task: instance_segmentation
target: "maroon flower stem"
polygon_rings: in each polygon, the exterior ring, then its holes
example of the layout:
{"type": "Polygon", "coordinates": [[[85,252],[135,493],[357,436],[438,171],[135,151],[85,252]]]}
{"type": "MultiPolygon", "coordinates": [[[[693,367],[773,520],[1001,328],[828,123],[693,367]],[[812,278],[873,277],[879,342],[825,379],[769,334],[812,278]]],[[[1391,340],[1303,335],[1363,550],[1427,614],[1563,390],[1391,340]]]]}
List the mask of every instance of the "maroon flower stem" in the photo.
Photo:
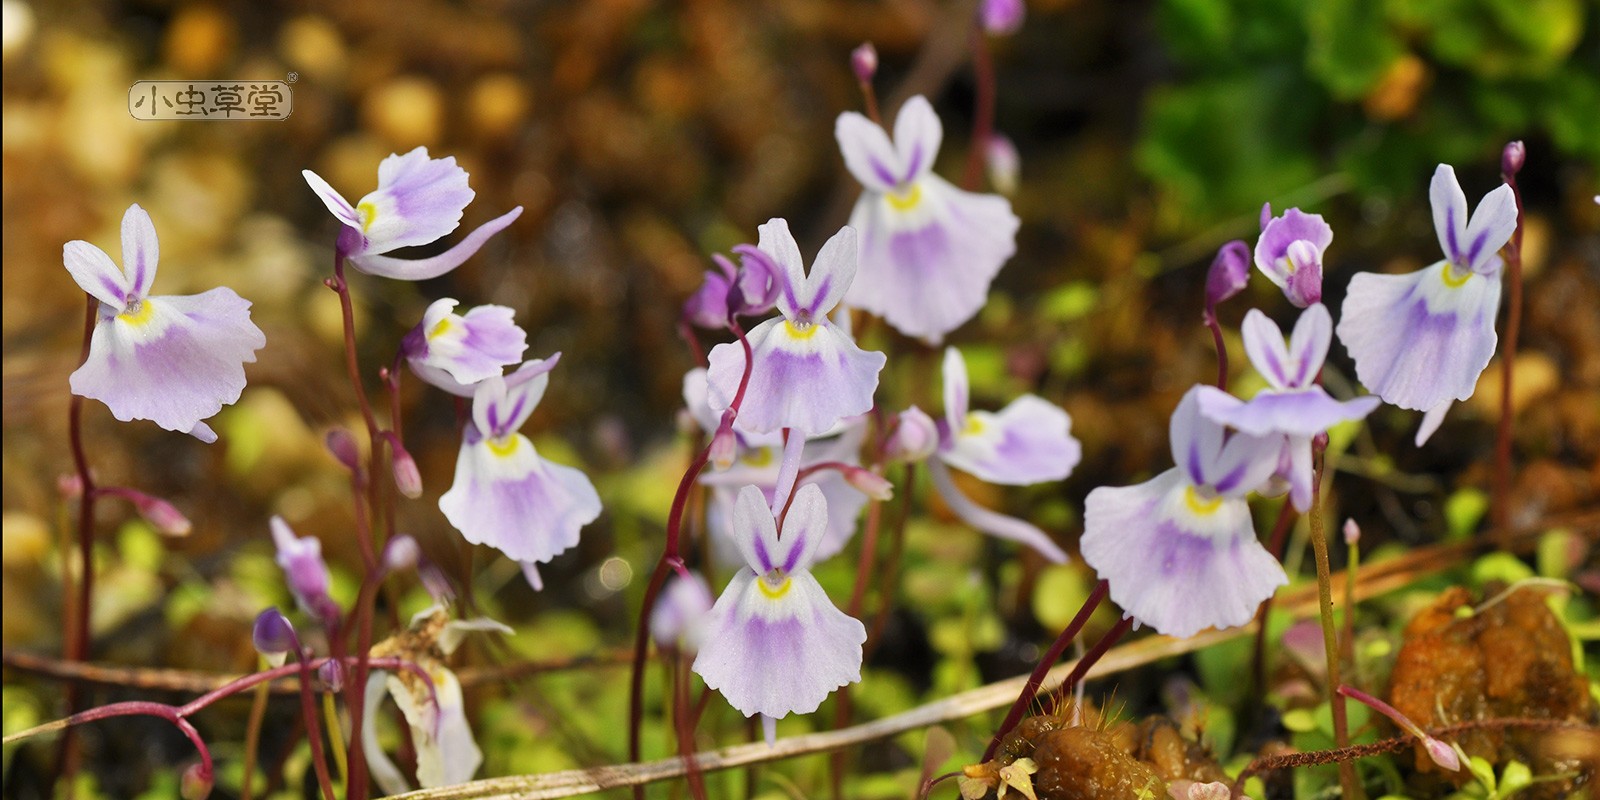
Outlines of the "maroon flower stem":
{"type": "Polygon", "coordinates": [[[860,467],[839,461],[828,461],[811,464],[798,471],[795,484],[819,472],[827,470],[836,470],[842,473],[852,469],[859,469],[860,467]]]}
{"type": "Polygon", "coordinates": [[[673,689],[673,713],[680,754],[686,766],[686,776],[690,791],[695,800],[707,800],[704,776],[695,757],[694,718],[690,708],[689,688],[690,660],[683,653],[672,653],[673,663],[671,681],[673,689]]]}
{"type": "MultiPolygon", "coordinates": [[[[314,769],[324,800],[336,800],[333,785],[324,750],[323,730],[318,721],[314,700],[315,691],[312,680],[312,671],[307,653],[301,647],[297,636],[295,636],[296,658],[300,672],[299,691],[302,714],[304,721],[314,769]]],[[[346,780],[348,789],[348,774],[346,780]]]]}
{"type": "Polygon", "coordinates": [[[862,93],[866,116],[874,123],[883,128],[883,122],[875,90],[871,82],[858,80],[858,84],[862,93]]]}
{"type": "MultiPolygon", "coordinates": [[[[1266,679],[1266,653],[1267,621],[1271,611],[1276,593],[1266,598],[1259,608],[1256,617],[1257,628],[1255,637],[1252,673],[1258,696],[1264,696],[1266,679]]],[[[1283,557],[1283,549],[1287,534],[1295,519],[1296,515],[1289,498],[1285,498],[1269,538],[1268,549],[1275,559],[1281,562],[1283,557]]]]}
{"type": "Polygon", "coordinates": [[[1212,334],[1218,361],[1218,374],[1216,385],[1219,390],[1227,391],[1228,370],[1228,357],[1222,330],[1219,322],[1209,307],[1203,315],[1204,322],[1212,334]]]}
{"type": "MultiPolygon", "coordinates": [[[[882,514],[882,501],[875,498],[870,501],[855,579],[846,613],[855,619],[860,617],[864,602],[868,576],[875,562],[882,514]]],[[[834,752],[830,758],[830,796],[836,800],[842,799],[842,778],[845,766],[846,751],[842,749],[834,752]]],[[[839,730],[847,725],[851,714],[850,685],[839,688],[835,703],[834,727],[839,730]]],[[[800,472],[803,478],[811,468],[800,472]]]]}
{"type": "Polygon", "coordinates": [[[1516,179],[1516,171],[1507,170],[1502,173],[1503,181],[1512,188],[1517,210],[1517,224],[1506,252],[1505,262],[1509,275],[1510,288],[1504,348],[1502,354],[1501,415],[1497,425],[1493,467],[1493,488],[1492,521],[1503,541],[1508,541],[1512,534],[1510,508],[1511,486],[1511,463],[1514,419],[1513,398],[1514,369],[1521,322],[1523,287],[1521,246],[1523,234],[1523,205],[1516,179]]]}
{"type": "Polygon", "coordinates": [[[864,660],[868,659],[876,648],[893,607],[896,588],[898,584],[898,575],[903,553],[906,526],[910,517],[915,476],[915,463],[907,462],[901,482],[903,487],[901,512],[891,532],[890,552],[886,561],[878,595],[878,604],[873,623],[864,647],[864,660]]]}
{"type": "Polygon", "coordinates": [[[971,44],[976,92],[972,139],[960,186],[967,191],[975,190],[980,181],[984,159],[992,132],[995,113],[996,80],[991,55],[984,30],[975,17],[972,25],[971,44]]]}
{"type": "MultiPolygon", "coordinates": [[[[1310,514],[1311,537],[1316,563],[1320,616],[1336,747],[1344,748],[1349,744],[1348,716],[1344,696],[1332,691],[1342,683],[1340,658],[1333,614],[1331,572],[1323,516],[1321,485],[1324,469],[1324,445],[1320,438],[1313,441],[1313,490],[1310,514]]],[[[1339,775],[1343,797],[1358,800],[1366,796],[1351,762],[1340,762],[1339,775]]]]}
{"type": "MultiPolygon", "coordinates": [[[[91,645],[91,613],[94,575],[92,555],[95,524],[95,488],[82,440],[82,418],[85,398],[73,392],[69,402],[69,440],[79,491],[78,537],[80,573],[77,584],[77,598],[73,609],[74,619],[64,654],[67,661],[89,661],[91,645]]],[[[76,769],[75,740],[70,729],[63,737],[58,758],[58,772],[69,787],[76,769]]],[[[86,293],[86,306],[79,364],[87,361],[98,314],[99,301],[86,293]]],[[[76,683],[66,688],[68,714],[76,713],[82,702],[83,688],[76,683]]]]}
{"type": "Polygon", "coordinates": [[[1070,645],[1075,639],[1108,592],[1108,581],[1101,579],[1088,596],[1075,616],[1063,630],[1039,661],[984,752],[981,761],[989,761],[994,755],[1005,736],[1018,724],[1033,701],[1047,673],[1060,659],[1070,645]]]}
{"type": "Polygon", "coordinates": [[[1131,630],[1135,620],[1130,616],[1123,616],[1113,628],[1104,635],[1083,655],[1063,682],[1043,703],[1041,713],[1050,714],[1068,698],[1090,669],[1118,641],[1131,630]]]}
{"type": "MultiPolygon", "coordinates": [[[[680,481],[669,512],[664,550],[653,571],[642,601],[640,618],[636,632],[630,678],[629,758],[637,763],[641,756],[640,738],[643,713],[643,682],[649,642],[649,618],[670,569],[684,569],[679,549],[683,514],[693,485],[708,461],[712,444],[708,442],[696,455],[680,481]]],[[[744,399],[753,367],[753,351],[743,330],[737,323],[730,321],[729,327],[742,345],[745,357],[743,374],[729,409],[736,414],[744,399]]],[[[634,797],[643,800],[644,789],[641,785],[634,787],[634,797]]]]}

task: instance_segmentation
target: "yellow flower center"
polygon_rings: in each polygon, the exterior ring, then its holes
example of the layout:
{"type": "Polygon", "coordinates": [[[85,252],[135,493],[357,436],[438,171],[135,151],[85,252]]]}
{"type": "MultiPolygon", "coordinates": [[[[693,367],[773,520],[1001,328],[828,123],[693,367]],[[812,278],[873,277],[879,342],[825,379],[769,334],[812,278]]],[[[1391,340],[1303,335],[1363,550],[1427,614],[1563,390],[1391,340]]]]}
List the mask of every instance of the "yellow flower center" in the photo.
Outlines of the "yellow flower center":
{"type": "Polygon", "coordinates": [[[356,208],[361,218],[361,225],[363,233],[368,232],[377,214],[377,209],[371,201],[361,202],[356,208]]]}
{"type": "Polygon", "coordinates": [[[763,467],[769,465],[773,460],[773,456],[771,450],[767,448],[761,448],[751,452],[742,459],[745,464],[754,467],[763,467]]]}
{"type": "Polygon", "coordinates": [[[785,320],[785,328],[790,337],[803,340],[811,337],[815,335],[819,326],[814,323],[796,323],[790,320],[785,320]]]}
{"type": "Polygon", "coordinates": [[[149,322],[153,314],[153,303],[148,299],[143,300],[135,300],[125,311],[118,315],[118,319],[135,326],[142,326],[149,322]]]}
{"type": "Polygon", "coordinates": [[[963,431],[963,435],[976,435],[982,433],[986,426],[982,419],[975,413],[969,413],[963,431]]]}
{"type": "Polygon", "coordinates": [[[1202,493],[1197,491],[1195,487],[1191,486],[1185,489],[1185,501],[1191,511],[1198,515],[1206,516],[1216,512],[1222,503],[1222,497],[1208,492],[1202,493]]]}
{"type": "Polygon", "coordinates": [[[1459,288],[1465,285],[1471,278],[1473,274],[1470,270],[1465,271],[1458,276],[1455,266],[1452,264],[1447,264],[1442,271],[1442,281],[1447,287],[1454,288],[1459,288]]]}
{"type": "Polygon", "coordinates": [[[890,192],[885,196],[889,204],[895,210],[903,212],[913,209],[920,203],[922,196],[922,191],[919,183],[913,183],[910,187],[901,192],[890,192]]]}
{"type": "MultiPolygon", "coordinates": [[[[779,599],[788,593],[792,584],[792,578],[783,575],[782,581],[775,586],[769,583],[768,576],[763,576],[756,581],[763,595],[770,599],[779,599]]],[[[769,575],[782,573],[775,570],[774,573],[769,573],[769,575]]]]}
{"type": "Polygon", "coordinates": [[[497,456],[503,458],[509,457],[518,450],[520,439],[518,435],[512,434],[507,436],[495,438],[493,437],[486,440],[488,446],[491,452],[497,456]]]}
{"type": "Polygon", "coordinates": [[[453,326],[451,318],[448,316],[442,318],[426,336],[430,340],[437,338],[449,332],[453,326]]]}

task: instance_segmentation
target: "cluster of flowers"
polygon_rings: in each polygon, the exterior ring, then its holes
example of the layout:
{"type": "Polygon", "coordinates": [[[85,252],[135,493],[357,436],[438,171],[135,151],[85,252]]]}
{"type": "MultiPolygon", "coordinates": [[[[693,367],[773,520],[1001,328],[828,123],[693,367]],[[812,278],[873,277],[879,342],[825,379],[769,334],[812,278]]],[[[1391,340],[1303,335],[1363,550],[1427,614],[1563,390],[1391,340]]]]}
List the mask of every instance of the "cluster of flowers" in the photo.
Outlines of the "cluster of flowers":
{"type": "MultiPolygon", "coordinates": [[[[1170,420],[1170,444],[1175,466],[1139,486],[1097,488],[1088,496],[1081,547],[1085,559],[1109,582],[1111,598],[1139,621],[1171,636],[1186,637],[1209,627],[1226,628],[1249,622],[1258,605],[1288,580],[1282,568],[1258,541],[1245,496],[1288,492],[1295,508],[1303,512],[1312,504],[1312,441],[1338,423],[1364,418],[1382,402],[1427,412],[1416,442],[1420,445],[1438,426],[1451,402],[1470,397],[1495,348],[1502,248],[1518,224],[1513,190],[1505,184],[1489,192],[1469,219],[1465,196],[1451,167],[1440,164],[1432,180],[1431,195],[1436,230],[1446,258],[1425,269],[1402,275],[1359,273],[1351,279],[1338,328],[1321,300],[1322,260],[1333,231],[1320,216],[1293,209],[1277,218],[1265,207],[1253,263],[1303,311],[1286,343],[1280,328],[1257,309],[1248,312],[1241,329],[1246,354],[1268,386],[1246,403],[1214,387],[1196,386],[1186,393],[1170,420]],[[1373,394],[1344,401],[1333,400],[1320,384],[1320,374],[1335,332],[1355,361],[1358,377],[1373,394]]],[[[1221,250],[1207,282],[1207,318],[1217,304],[1243,289],[1250,272],[1244,243],[1232,243],[1221,250]]]]}
{"type": "Polygon", "coordinates": [[[962,191],[933,172],[943,128],[927,99],[917,96],[900,108],[892,139],[882,127],[856,112],[840,115],[835,131],[847,168],[864,188],[847,225],[823,245],[809,271],[785,220],[760,225],[758,245],[734,248],[740,263],[718,256],[701,289],[686,302],[685,317],[701,327],[732,330],[740,340],[713,347],[706,366],[684,376],[684,398],[689,414],[710,436],[713,468],[699,478],[710,489],[709,524],[714,559],[741,568],[715,602],[701,580],[689,572],[670,585],[651,622],[653,634],[663,646],[698,649],[692,669],[742,713],[770,721],[792,713],[812,713],[833,690],[859,679],[865,628],[834,605],[807,570],[844,550],[869,499],[886,499],[893,488],[880,472],[887,463],[923,463],[951,509],[979,530],[1027,545],[1055,563],[1067,557],[1045,532],[1028,523],[981,507],[960,493],[949,470],[953,467],[995,484],[1024,485],[1066,478],[1081,457],[1065,411],[1036,396],[1021,396],[998,413],[970,409],[965,360],[955,347],[945,349],[943,416],[937,420],[914,406],[891,417],[869,449],[869,466],[860,461],[885,355],[861,349],[851,333],[850,310],[873,312],[902,333],[935,344],[981,309],[995,274],[1014,251],[1018,221],[1004,197],[962,191]],[[764,316],[779,312],[744,333],[738,318],[764,316]]]}

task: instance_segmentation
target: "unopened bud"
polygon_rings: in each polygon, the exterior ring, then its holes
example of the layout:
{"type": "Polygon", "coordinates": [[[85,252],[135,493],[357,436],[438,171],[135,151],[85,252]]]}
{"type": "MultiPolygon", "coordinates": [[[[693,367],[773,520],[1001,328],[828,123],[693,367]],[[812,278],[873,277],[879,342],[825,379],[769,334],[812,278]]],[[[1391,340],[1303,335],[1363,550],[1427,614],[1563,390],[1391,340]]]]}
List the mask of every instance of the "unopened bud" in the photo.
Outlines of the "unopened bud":
{"type": "Polygon", "coordinates": [[[81,476],[75,473],[65,473],[58,476],[57,483],[58,491],[64,499],[77,499],[82,496],[84,484],[81,476]]]}
{"type": "Polygon", "coordinates": [[[344,686],[346,671],[342,662],[335,660],[329,660],[320,665],[317,671],[318,677],[323,684],[327,686],[329,690],[336,693],[342,690],[344,686]]]}
{"type": "Polygon", "coordinates": [[[206,800],[215,784],[212,769],[204,762],[198,762],[187,767],[182,774],[180,782],[180,796],[185,800],[206,800]]]}
{"type": "Polygon", "coordinates": [[[1358,544],[1361,534],[1360,528],[1353,518],[1348,518],[1343,527],[1343,535],[1347,546],[1354,546],[1358,544]]]}
{"type": "Polygon", "coordinates": [[[173,537],[182,537],[191,534],[192,526],[190,520],[168,501],[140,493],[131,493],[130,498],[139,514],[161,534],[173,537]]]}
{"type": "Polygon", "coordinates": [[[1519,173],[1525,163],[1526,151],[1524,143],[1519,139],[1508,143],[1504,148],[1502,153],[1501,168],[1502,175],[1507,177],[1514,176],[1519,173]]]}
{"type": "Polygon", "coordinates": [[[450,604],[455,598],[455,593],[448,578],[439,567],[431,563],[424,563],[418,569],[419,577],[426,591],[435,602],[441,604],[450,604]]]}
{"type": "Polygon", "coordinates": [[[980,21],[987,32],[993,35],[1009,35],[1020,29],[1025,15],[1025,0],[983,0],[980,9],[980,21]]]}
{"type": "Polygon", "coordinates": [[[725,413],[722,421],[713,436],[709,449],[709,458],[716,470],[726,470],[732,465],[737,457],[738,444],[737,437],[732,429],[733,414],[731,410],[725,413]]]}
{"type": "Polygon", "coordinates": [[[325,441],[330,452],[340,463],[353,472],[360,471],[360,453],[354,438],[350,432],[342,428],[334,428],[327,433],[325,441]]]}
{"type": "Polygon", "coordinates": [[[392,474],[398,491],[407,498],[414,499],[420,497],[423,491],[422,480],[418,466],[413,458],[396,437],[390,434],[389,439],[392,455],[392,474]]]}
{"type": "Polygon", "coordinates": [[[901,462],[917,462],[927,458],[936,452],[939,442],[938,427],[932,418],[918,408],[914,406],[900,413],[893,432],[885,444],[884,453],[887,460],[901,462]]]}
{"type": "Polygon", "coordinates": [[[997,132],[989,137],[986,148],[985,157],[989,179],[997,192],[1007,196],[1014,194],[1018,186],[1020,171],[1020,156],[1013,142],[1006,136],[997,132]]]}
{"type": "Polygon", "coordinates": [[[878,54],[872,42],[864,42],[851,52],[851,68],[858,81],[865,84],[872,81],[878,66],[878,54]]]}
{"type": "Polygon", "coordinates": [[[1424,746],[1430,758],[1441,768],[1452,772],[1459,771],[1461,766],[1459,755],[1453,746],[1435,738],[1428,737],[1424,738],[1424,746]]]}
{"type": "Polygon", "coordinates": [[[1252,254],[1249,247],[1243,240],[1234,240],[1223,245],[1218,251],[1209,269],[1206,284],[1206,308],[1210,310],[1243,290],[1247,284],[1250,275],[1252,254]]]}
{"type": "Polygon", "coordinates": [[[857,467],[849,467],[843,470],[846,481],[854,488],[871,498],[882,501],[886,501],[893,498],[893,484],[881,475],[866,469],[857,467]]]}
{"type": "Polygon", "coordinates": [[[416,566],[420,560],[421,555],[420,548],[416,540],[409,535],[401,534],[391,539],[385,544],[382,555],[383,566],[386,572],[393,572],[409,569],[416,566]]]}
{"type": "Polygon", "coordinates": [[[294,649],[297,638],[290,622],[276,607],[269,607],[258,615],[254,623],[252,633],[252,641],[255,648],[272,666],[281,666],[285,661],[288,653],[294,649]]]}

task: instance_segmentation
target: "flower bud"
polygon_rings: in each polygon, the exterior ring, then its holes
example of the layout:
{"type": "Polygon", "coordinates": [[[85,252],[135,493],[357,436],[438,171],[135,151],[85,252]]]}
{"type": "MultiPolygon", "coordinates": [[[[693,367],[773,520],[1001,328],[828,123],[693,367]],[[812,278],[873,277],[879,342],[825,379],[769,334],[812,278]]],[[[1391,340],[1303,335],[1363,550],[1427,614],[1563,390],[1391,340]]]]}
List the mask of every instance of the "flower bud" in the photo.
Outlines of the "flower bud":
{"type": "Polygon", "coordinates": [[[734,315],[749,316],[759,316],[765,314],[773,308],[786,279],[782,270],[766,253],[755,246],[744,244],[733,249],[742,259],[736,280],[737,292],[737,302],[730,302],[730,310],[734,315]]]}
{"type": "Polygon", "coordinates": [[[1343,528],[1343,534],[1345,542],[1348,546],[1354,546],[1358,544],[1361,534],[1360,528],[1353,518],[1347,518],[1343,528]]]}
{"type": "Polygon", "coordinates": [[[394,572],[413,568],[419,563],[421,556],[420,548],[416,540],[409,535],[401,534],[391,539],[385,544],[382,554],[382,561],[385,572],[394,572]]]}
{"type": "Polygon", "coordinates": [[[713,597],[704,579],[698,573],[689,572],[686,577],[681,574],[674,575],[660,595],[660,600],[652,611],[650,622],[650,634],[661,649],[679,648],[691,652],[697,650],[699,637],[705,618],[713,604],[713,597]]]}
{"type": "Polygon", "coordinates": [[[214,785],[213,773],[209,765],[204,762],[198,762],[187,767],[182,774],[180,782],[180,796],[185,800],[205,800],[211,792],[214,785]]]}
{"type": "Polygon", "coordinates": [[[864,84],[871,82],[878,67],[878,54],[873,44],[869,41],[863,43],[853,50],[851,54],[851,68],[858,81],[864,84]]]}
{"type": "Polygon", "coordinates": [[[1508,143],[1504,148],[1502,153],[1501,168],[1502,175],[1508,177],[1514,176],[1519,173],[1525,162],[1526,152],[1524,143],[1519,139],[1508,143]]]}
{"type": "Polygon", "coordinates": [[[422,481],[419,469],[414,459],[400,443],[397,436],[388,435],[392,453],[392,474],[398,491],[407,498],[414,499],[420,497],[423,491],[422,481]]]}
{"type": "Polygon", "coordinates": [[[330,452],[338,462],[354,473],[360,470],[360,453],[354,438],[350,432],[342,428],[334,428],[327,433],[325,441],[330,452]]]}
{"type": "Polygon", "coordinates": [[[985,157],[988,175],[991,183],[999,194],[1009,196],[1014,194],[1018,185],[1020,170],[1020,156],[1013,143],[1008,137],[997,132],[989,136],[985,152],[985,157]]]}
{"type": "Polygon", "coordinates": [[[71,500],[81,498],[84,484],[81,476],[75,473],[63,473],[57,477],[57,490],[63,498],[71,500]]]}
{"type": "Polygon", "coordinates": [[[297,640],[293,627],[286,617],[275,607],[269,607],[260,613],[253,624],[252,641],[255,648],[272,666],[281,666],[285,661],[288,653],[295,648],[297,640]]]}
{"type": "Polygon", "coordinates": [[[1025,15],[1025,0],[983,0],[979,11],[981,24],[990,35],[1011,35],[1021,28],[1025,15]]]}
{"type": "Polygon", "coordinates": [[[842,471],[847,482],[854,488],[871,498],[882,501],[886,501],[893,498],[893,484],[886,478],[870,470],[858,467],[846,467],[842,471]]]}
{"type": "Polygon", "coordinates": [[[346,672],[343,662],[335,660],[329,660],[324,662],[318,667],[317,674],[320,681],[331,691],[336,693],[343,690],[346,672]]]}
{"type": "MultiPolygon", "coordinates": [[[[729,294],[731,280],[729,276],[707,270],[702,286],[685,301],[682,314],[692,324],[702,328],[719,330],[727,326],[729,308],[729,294]]],[[[722,262],[721,256],[712,256],[722,262]]],[[[731,275],[731,264],[728,269],[731,275]]]]}
{"type": "Polygon", "coordinates": [[[709,459],[716,470],[725,470],[731,467],[737,457],[738,446],[737,437],[732,428],[732,420],[733,414],[731,410],[724,414],[723,420],[713,435],[709,450],[709,459]]]}
{"type": "Polygon", "coordinates": [[[181,537],[189,535],[192,530],[192,524],[178,509],[166,500],[135,492],[130,492],[129,496],[139,514],[161,534],[172,537],[181,537]]]}
{"type": "Polygon", "coordinates": [[[1249,247],[1243,240],[1234,240],[1223,245],[1218,251],[1209,269],[1206,284],[1206,306],[1209,311],[1214,309],[1217,305],[1242,291],[1248,283],[1251,267],[1251,252],[1249,247]]]}
{"type": "Polygon", "coordinates": [[[914,462],[924,460],[936,452],[939,442],[938,427],[932,418],[913,405],[899,414],[898,421],[885,445],[884,454],[887,460],[899,462],[914,462]]]}
{"type": "Polygon", "coordinates": [[[1452,772],[1459,771],[1461,766],[1459,756],[1454,747],[1436,738],[1428,737],[1424,739],[1424,746],[1430,758],[1441,768],[1452,772]]]}
{"type": "Polygon", "coordinates": [[[290,590],[303,610],[316,616],[325,625],[333,625],[341,615],[338,607],[329,594],[331,580],[327,566],[322,557],[320,541],[313,537],[298,538],[282,517],[275,516],[269,521],[277,551],[276,562],[284,572],[290,590]]]}

